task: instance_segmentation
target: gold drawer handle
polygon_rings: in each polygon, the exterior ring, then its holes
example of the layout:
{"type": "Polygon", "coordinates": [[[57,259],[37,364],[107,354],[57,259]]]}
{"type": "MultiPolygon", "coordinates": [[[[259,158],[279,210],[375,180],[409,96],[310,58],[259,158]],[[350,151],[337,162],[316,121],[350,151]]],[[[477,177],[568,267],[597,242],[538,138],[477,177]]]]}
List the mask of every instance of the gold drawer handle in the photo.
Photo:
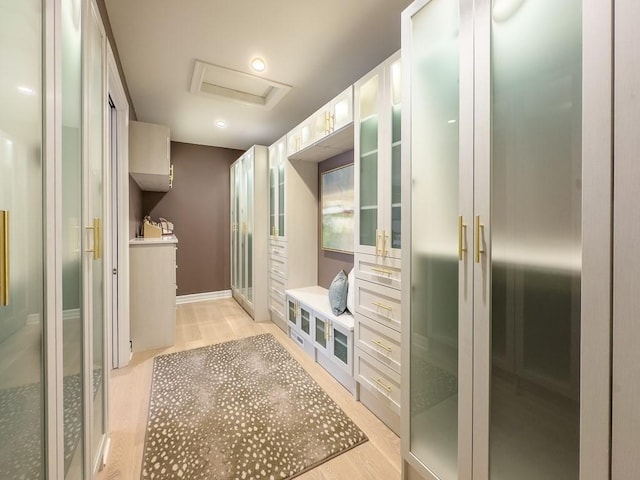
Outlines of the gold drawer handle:
{"type": "Polygon", "coordinates": [[[390,312],[394,309],[393,308],[380,302],[372,302],[372,305],[381,308],[390,312]]]}
{"type": "Polygon", "coordinates": [[[389,393],[393,392],[392,391],[392,388],[384,383],[380,377],[373,379],[376,384],[380,387],[387,391],[389,393]]]}
{"type": "Polygon", "coordinates": [[[85,228],[87,230],[91,230],[93,233],[93,249],[87,249],[86,252],[93,253],[93,259],[96,260],[100,259],[102,256],[102,230],[101,219],[97,218],[93,218],[93,225],[85,228]]]}
{"type": "Polygon", "coordinates": [[[392,275],[394,272],[390,270],[382,268],[372,267],[372,271],[378,272],[381,273],[388,275],[392,275]]]}
{"type": "Polygon", "coordinates": [[[375,344],[379,347],[385,350],[389,353],[393,352],[392,351],[392,347],[387,346],[382,343],[381,341],[376,340],[372,342],[375,344]]]}

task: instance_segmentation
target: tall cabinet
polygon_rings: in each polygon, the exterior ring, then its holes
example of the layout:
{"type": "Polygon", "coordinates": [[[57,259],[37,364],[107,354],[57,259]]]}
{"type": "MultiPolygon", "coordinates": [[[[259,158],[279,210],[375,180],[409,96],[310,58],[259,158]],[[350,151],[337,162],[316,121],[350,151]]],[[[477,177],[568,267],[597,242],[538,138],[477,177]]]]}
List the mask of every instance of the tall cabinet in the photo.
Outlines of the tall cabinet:
{"type": "Polygon", "coordinates": [[[270,316],[273,322],[286,332],[285,293],[286,289],[310,286],[317,284],[317,262],[308,260],[317,257],[317,234],[318,230],[317,217],[318,191],[317,164],[313,162],[287,159],[287,137],[283,137],[269,147],[269,242],[268,246],[269,268],[269,289],[268,296],[270,316]],[[295,235],[288,235],[291,228],[295,228],[295,235]]]}
{"type": "Polygon", "coordinates": [[[406,327],[402,332],[402,445],[404,479],[609,479],[610,391],[610,340],[611,159],[605,148],[610,144],[611,6],[578,0],[525,2],[418,0],[402,16],[403,93],[403,184],[413,186],[403,191],[402,272],[402,306],[406,327]]]}
{"type": "Polygon", "coordinates": [[[355,84],[355,133],[354,144],[356,199],[355,242],[355,370],[358,398],[398,434],[400,430],[400,403],[401,381],[400,377],[401,287],[401,75],[400,52],[397,52],[355,84]]]}
{"type": "Polygon", "coordinates": [[[266,288],[267,282],[267,240],[269,224],[268,215],[268,203],[263,200],[267,198],[268,166],[267,147],[257,145],[252,147],[230,166],[231,240],[231,284],[233,298],[257,321],[265,321],[269,319],[268,301],[266,288]]]}

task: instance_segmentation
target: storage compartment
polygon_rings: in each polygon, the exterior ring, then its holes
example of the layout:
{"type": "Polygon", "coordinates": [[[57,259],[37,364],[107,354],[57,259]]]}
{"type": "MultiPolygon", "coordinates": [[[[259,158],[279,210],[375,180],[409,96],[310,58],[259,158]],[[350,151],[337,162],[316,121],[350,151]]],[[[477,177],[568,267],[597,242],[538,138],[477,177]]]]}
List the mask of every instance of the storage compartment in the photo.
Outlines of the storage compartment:
{"type": "Polygon", "coordinates": [[[400,385],[400,375],[366,354],[356,350],[356,378],[361,387],[369,391],[374,397],[378,399],[391,410],[394,414],[399,415],[400,411],[401,394],[400,385]]]}
{"type": "Polygon", "coordinates": [[[401,330],[401,295],[400,291],[364,281],[356,281],[355,302],[356,312],[379,322],[397,331],[401,330]]]}
{"type": "Polygon", "coordinates": [[[356,278],[400,290],[401,288],[401,260],[395,258],[356,253],[355,258],[355,272],[356,278]]]}
{"type": "Polygon", "coordinates": [[[401,337],[400,333],[375,321],[356,313],[355,339],[356,347],[360,349],[396,372],[401,374],[401,337]]]}

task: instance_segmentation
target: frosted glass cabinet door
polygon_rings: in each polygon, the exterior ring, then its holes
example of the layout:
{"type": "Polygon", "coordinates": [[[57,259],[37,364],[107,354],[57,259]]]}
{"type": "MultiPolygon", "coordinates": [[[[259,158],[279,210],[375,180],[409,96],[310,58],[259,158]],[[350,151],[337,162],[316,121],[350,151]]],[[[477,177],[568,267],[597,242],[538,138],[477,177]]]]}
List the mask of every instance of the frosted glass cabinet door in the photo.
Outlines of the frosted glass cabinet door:
{"type": "Polygon", "coordinates": [[[42,49],[43,1],[25,0],[18,2],[0,2],[0,50],[2,58],[0,100],[0,384],[0,478],[19,478],[44,479],[45,441],[44,360],[43,355],[44,303],[43,236],[43,160],[43,116],[42,49]]]}
{"type": "Polygon", "coordinates": [[[411,250],[410,359],[409,440],[411,453],[440,480],[458,479],[458,412],[459,408],[458,375],[459,267],[457,251],[458,238],[459,184],[458,114],[459,108],[459,13],[457,0],[431,0],[411,18],[410,70],[411,74],[410,144],[411,172],[413,184],[411,192],[411,250]]]}
{"type": "Polygon", "coordinates": [[[282,239],[286,238],[285,225],[285,175],[287,159],[286,156],[286,141],[284,137],[277,145],[277,178],[278,186],[277,193],[278,191],[277,204],[278,206],[277,211],[276,236],[282,239]]]}
{"type": "Polygon", "coordinates": [[[249,303],[253,303],[253,245],[254,207],[254,157],[253,150],[249,150],[245,156],[244,165],[246,177],[245,189],[246,207],[246,225],[245,229],[246,249],[246,273],[247,277],[246,288],[246,297],[249,303]]]}
{"type": "MultiPolygon", "coordinates": [[[[390,122],[391,127],[390,131],[391,165],[391,174],[387,176],[387,181],[391,181],[390,190],[390,201],[388,214],[390,219],[387,226],[390,231],[390,235],[388,247],[393,250],[401,250],[401,84],[402,80],[401,71],[401,61],[399,58],[390,64],[387,72],[384,72],[388,75],[389,99],[391,108],[390,113],[391,117],[390,122]]],[[[399,253],[392,253],[392,256],[399,257],[399,253]]]]}
{"type": "Polygon", "coordinates": [[[358,225],[359,235],[358,241],[359,249],[365,253],[377,254],[378,246],[379,210],[378,206],[379,198],[378,172],[379,152],[379,135],[378,131],[380,103],[380,73],[377,72],[364,80],[362,84],[356,85],[357,93],[357,116],[359,124],[357,128],[356,139],[358,143],[359,170],[356,174],[359,187],[359,200],[358,225]]]}
{"type": "Polygon", "coordinates": [[[278,160],[277,155],[277,144],[273,144],[268,150],[269,160],[269,234],[272,236],[276,236],[278,203],[278,171],[277,164],[278,160]]]}

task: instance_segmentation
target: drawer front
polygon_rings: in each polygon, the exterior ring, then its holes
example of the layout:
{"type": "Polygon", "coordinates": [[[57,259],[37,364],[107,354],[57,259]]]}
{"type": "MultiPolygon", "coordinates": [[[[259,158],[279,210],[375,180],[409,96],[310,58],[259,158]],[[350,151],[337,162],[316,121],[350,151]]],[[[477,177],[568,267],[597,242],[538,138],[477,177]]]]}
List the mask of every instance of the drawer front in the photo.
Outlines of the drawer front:
{"type": "Polygon", "coordinates": [[[394,330],[368,318],[356,313],[355,332],[355,338],[356,346],[396,372],[400,373],[401,359],[401,334],[394,330]]]}
{"type": "Polygon", "coordinates": [[[283,304],[285,300],[286,282],[284,278],[279,275],[272,273],[270,276],[270,284],[269,291],[270,295],[279,298],[283,304]]]}
{"type": "Polygon", "coordinates": [[[392,258],[357,253],[354,260],[355,266],[355,272],[356,278],[364,280],[400,290],[401,288],[401,260],[392,258]]]}
{"type": "Polygon", "coordinates": [[[269,243],[269,255],[272,256],[281,258],[286,260],[287,255],[286,242],[279,241],[271,239],[269,243]]]}
{"type": "Polygon", "coordinates": [[[380,399],[386,399],[390,408],[395,413],[400,414],[401,391],[400,386],[400,375],[358,349],[356,351],[356,378],[361,387],[366,389],[380,399]]]}
{"type": "Polygon", "coordinates": [[[278,315],[283,321],[285,317],[285,303],[284,298],[280,298],[274,295],[270,295],[269,300],[270,309],[278,315]]]}
{"type": "Polygon", "coordinates": [[[289,335],[292,340],[310,356],[313,357],[314,355],[314,350],[313,343],[302,335],[298,330],[290,327],[289,330],[289,335]]]}
{"type": "Polygon", "coordinates": [[[355,311],[399,332],[401,329],[401,292],[395,289],[384,287],[374,283],[359,280],[355,282],[355,311]]]}
{"type": "Polygon", "coordinates": [[[279,275],[284,278],[287,278],[286,258],[279,257],[271,255],[270,257],[270,261],[269,274],[271,275],[276,274],[274,275],[279,275]]]}

